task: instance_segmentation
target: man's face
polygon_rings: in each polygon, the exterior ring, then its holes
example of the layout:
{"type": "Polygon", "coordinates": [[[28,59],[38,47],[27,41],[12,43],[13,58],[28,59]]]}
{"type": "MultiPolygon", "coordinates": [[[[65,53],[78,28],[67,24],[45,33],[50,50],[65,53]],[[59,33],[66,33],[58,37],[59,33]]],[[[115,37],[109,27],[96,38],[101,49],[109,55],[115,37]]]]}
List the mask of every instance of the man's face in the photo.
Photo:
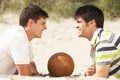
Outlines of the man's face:
{"type": "Polygon", "coordinates": [[[38,19],[35,23],[34,21],[33,24],[31,26],[31,32],[34,38],[41,38],[42,37],[42,33],[46,28],[47,30],[46,21],[47,18],[40,17],[42,18],[38,19]]]}
{"type": "Polygon", "coordinates": [[[88,21],[88,23],[86,22],[84,21],[86,20],[84,20],[80,17],[76,19],[77,23],[77,27],[75,27],[79,30],[78,35],[80,37],[88,38],[89,37],[90,27],[88,26],[90,26],[88,21]]]}

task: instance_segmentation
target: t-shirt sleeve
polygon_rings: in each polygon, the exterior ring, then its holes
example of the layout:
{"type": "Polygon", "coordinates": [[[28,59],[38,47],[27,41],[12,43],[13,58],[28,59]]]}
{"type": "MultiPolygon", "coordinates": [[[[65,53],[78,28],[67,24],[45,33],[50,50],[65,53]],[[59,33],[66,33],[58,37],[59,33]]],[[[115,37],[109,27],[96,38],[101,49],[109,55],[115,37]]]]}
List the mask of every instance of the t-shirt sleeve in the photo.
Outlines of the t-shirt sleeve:
{"type": "Polygon", "coordinates": [[[96,49],[95,54],[96,65],[110,65],[113,60],[117,55],[117,48],[113,45],[115,44],[113,44],[108,41],[104,41],[102,42],[98,45],[97,45],[96,49]]]}
{"type": "Polygon", "coordinates": [[[9,53],[13,59],[14,63],[17,64],[29,64],[30,63],[29,52],[29,46],[28,41],[25,41],[27,40],[21,37],[20,37],[18,38],[17,38],[10,43],[8,47],[9,53]]]}

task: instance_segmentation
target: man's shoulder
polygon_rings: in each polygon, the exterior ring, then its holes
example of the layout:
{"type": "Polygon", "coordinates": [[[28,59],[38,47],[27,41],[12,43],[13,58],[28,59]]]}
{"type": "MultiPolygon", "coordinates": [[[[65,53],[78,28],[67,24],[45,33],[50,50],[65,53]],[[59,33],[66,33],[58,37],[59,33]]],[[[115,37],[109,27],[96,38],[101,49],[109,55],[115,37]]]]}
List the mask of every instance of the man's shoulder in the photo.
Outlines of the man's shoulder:
{"type": "Polygon", "coordinates": [[[108,43],[116,45],[114,44],[119,43],[120,43],[120,35],[118,34],[113,33],[115,32],[107,31],[103,31],[100,38],[99,37],[99,42],[102,43],[108,43]]]}
{"type": "Polygon", "coordinates": [[[15,35],[18,35],[24,31],[25,30],[21,27],[20,26],[12,28],[11,28],[3,32],[1,35],[5,35],[3,36],[7,35],[11,36],[11,37],[15,35]]]}
{"type": "Polygon", "coordinates": [[[3,40],[9,40],[10,41],[18,37],[20,37],[26,34],[25,33],[25,32],[23,28],[21,27],[16,27],[9,29],[0,34],[0,39],[3,40]]]}
{"type": "Polygon", "coordinates": [[[101,35],[100,39],[103,40],[110,40],[110,38],[114,38],[111,36],[116,36],[114,35],[116,34],[110,31],[106,31],[104,30],[101,34],[101,35]]]}

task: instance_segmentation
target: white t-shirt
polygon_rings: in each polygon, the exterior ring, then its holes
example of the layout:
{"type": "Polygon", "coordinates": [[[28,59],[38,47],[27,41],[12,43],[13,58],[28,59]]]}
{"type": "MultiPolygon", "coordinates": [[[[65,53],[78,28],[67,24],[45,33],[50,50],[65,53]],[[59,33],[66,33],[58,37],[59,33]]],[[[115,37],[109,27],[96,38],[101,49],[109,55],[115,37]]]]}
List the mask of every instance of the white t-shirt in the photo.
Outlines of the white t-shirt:
{"type": "Polygon", "coordinates": [[[30,58],[29,47],[29,43],[30,43],[28,39],[25,31],[23,27],[19,26],[21,27],[19,27],[5,31],[4,33],[0,34],[0,74],[14,74],[14,73],[16,70],[15,64],[29,64],[30,62],[30,58]]]}

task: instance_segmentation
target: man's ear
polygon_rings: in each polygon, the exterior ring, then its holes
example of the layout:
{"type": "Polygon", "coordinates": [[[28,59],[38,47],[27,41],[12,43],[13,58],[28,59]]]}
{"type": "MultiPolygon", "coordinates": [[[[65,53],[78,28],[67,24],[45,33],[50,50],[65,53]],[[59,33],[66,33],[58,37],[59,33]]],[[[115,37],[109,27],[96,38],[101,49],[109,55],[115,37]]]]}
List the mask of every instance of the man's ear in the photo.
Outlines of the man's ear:
{"type": "Polygon", "coordinates": [[[93,19],[89,21],[89,25],[93,27],[93,26],[96,27],[96,23],[94,19],[93,19]]]}
{"type": "Polygon", "coordinates": [[[32,19],[28,19],[28,21],[27,25],[30,26],[33,24],[33,20],[32,19]]]}

